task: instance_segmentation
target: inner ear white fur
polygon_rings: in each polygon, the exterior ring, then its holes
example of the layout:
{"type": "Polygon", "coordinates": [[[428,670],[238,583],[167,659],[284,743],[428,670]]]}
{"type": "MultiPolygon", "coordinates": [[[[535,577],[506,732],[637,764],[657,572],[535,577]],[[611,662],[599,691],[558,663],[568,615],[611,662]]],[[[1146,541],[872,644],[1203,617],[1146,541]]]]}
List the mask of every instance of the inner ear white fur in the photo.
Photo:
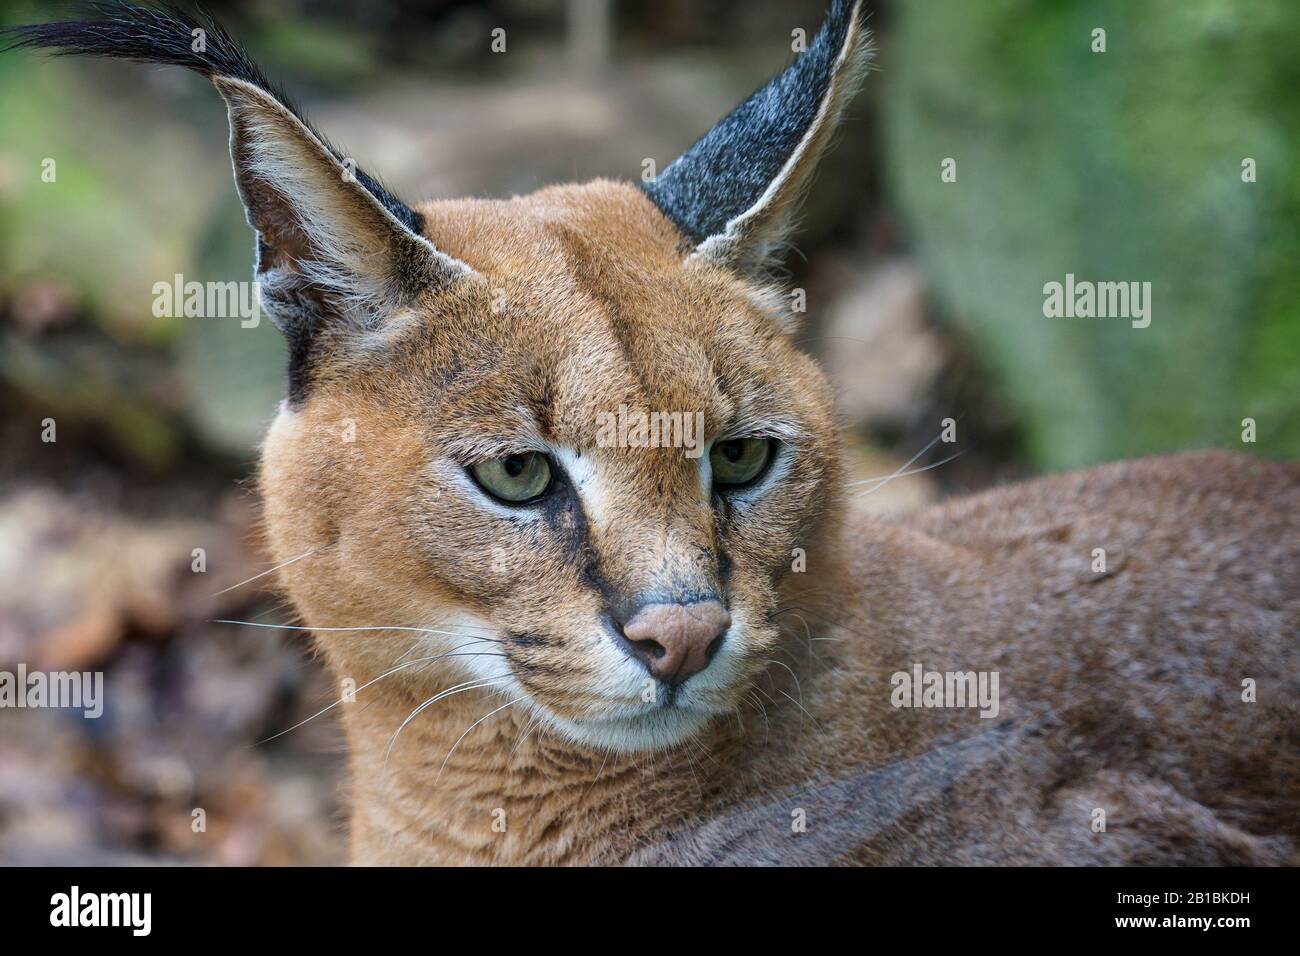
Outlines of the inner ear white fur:
{"type": "Polygon", "coordinates": [[[271,229],[297,236],[304,253],[295,256],[295,268],[307,281],[347,297],[386,303],[392,299],[398,270],[426,270],[428,278],[446,285],[475,271],[469,265],[438,250],[429,240],[411,230],[378,201],[318,137],[278,100],[250,82],[218,76],[212,81],[228,105],[234,173],[252,225],[263,235],[271,229]],[[265,199],[252,193],[252,188],[263,184],[282,200],[283,209],[265,209],[265,199]],[[413,262],[412,250],[419,250],[419,257],[413,262]]]}

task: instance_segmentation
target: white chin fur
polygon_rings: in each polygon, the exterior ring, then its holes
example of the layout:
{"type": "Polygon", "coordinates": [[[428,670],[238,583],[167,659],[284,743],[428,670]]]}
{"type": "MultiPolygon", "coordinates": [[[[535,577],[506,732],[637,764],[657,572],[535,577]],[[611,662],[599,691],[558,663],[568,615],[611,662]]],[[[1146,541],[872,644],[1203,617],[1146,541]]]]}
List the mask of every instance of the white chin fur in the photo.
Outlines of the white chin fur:
{"type": "Polygon", "coordinates": [[[544,713],[544,718],[551,727],[578,744],[619,752],[641,752],[666,749],[683,742],[703,728],[718,715],[704,710],[671,707],[662,708],[637,716],[609,718],[578,722],[549,713],[544,713]]]}

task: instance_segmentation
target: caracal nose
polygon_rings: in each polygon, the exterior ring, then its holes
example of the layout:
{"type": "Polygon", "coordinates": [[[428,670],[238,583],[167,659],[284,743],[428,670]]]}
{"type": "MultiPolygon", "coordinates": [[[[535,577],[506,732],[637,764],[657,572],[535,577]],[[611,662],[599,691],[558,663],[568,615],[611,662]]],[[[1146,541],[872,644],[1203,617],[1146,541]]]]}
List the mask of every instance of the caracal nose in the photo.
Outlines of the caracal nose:
{"type": "Polygon", "coordinates": [[[732,619],[726,609],[716,599],[687,604],[661,603],[643,606],[623,627],[622,633],[629,652],[643,662],[654,677],[671,684],[678,684],[706,668],[721,646],[732,619]]]}

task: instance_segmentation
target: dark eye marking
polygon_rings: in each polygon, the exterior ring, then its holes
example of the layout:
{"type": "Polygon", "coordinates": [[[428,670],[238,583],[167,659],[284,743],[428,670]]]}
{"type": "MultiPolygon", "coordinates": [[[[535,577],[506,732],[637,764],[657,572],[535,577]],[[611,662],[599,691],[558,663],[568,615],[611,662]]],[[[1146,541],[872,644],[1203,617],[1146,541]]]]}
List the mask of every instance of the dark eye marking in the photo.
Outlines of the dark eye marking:
{"type": "Polygon", "coordinates": [[[511,642],[519,646],[527,647],[544,646],[549,643],[549,639],[544,635],[532,632],[521,633],[509,632],[508,636],[511,642]]]}

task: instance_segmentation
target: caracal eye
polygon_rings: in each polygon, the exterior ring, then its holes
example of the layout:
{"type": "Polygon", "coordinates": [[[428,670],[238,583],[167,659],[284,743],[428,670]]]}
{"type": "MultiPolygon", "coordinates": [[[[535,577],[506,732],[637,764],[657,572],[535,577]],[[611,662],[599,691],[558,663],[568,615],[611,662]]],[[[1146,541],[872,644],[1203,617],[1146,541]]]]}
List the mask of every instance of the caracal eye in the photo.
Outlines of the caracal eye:
{"type": "Polygon", "coordinates": [[[552,469],[549,461],[545,455],[532,451],[508,455],[473,465],[469,469],[478,484],[494,497],[508,504],[523,504],[539,499],[549,490],[552,479],[552,469]]]}
{"type": "Polygon", "coordinates": [[[737,438],[717,443],[711,450],[710,463],[715,484],[732,487],[744,485],[756,479],[764,470],[772,456],[773,444],[769,438],[737,438]]]}

